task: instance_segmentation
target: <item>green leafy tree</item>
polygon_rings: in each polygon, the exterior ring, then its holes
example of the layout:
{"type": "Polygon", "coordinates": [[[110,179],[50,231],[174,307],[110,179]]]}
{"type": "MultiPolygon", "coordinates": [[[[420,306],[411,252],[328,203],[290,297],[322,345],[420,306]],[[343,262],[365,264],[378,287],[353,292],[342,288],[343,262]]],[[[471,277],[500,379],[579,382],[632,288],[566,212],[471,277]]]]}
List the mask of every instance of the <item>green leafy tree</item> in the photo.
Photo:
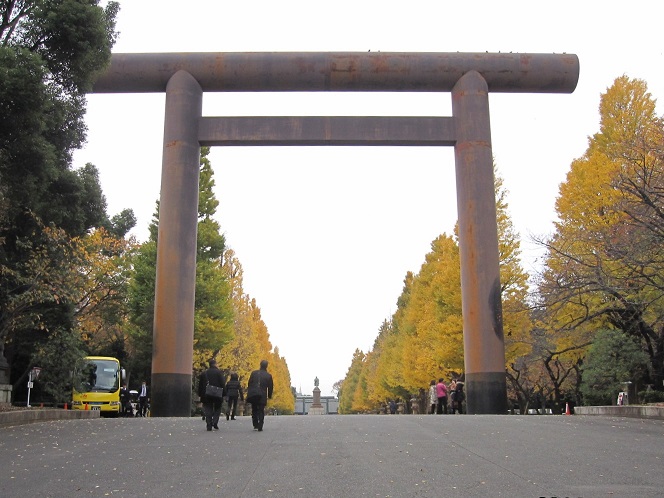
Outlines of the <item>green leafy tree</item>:
{"type": "MultiPolygon", "coordinates": [[[[72,152],[82,144],[85,138],[84,112],[85,96],[96,76],[108,63],[115,38],[115,19],[119,4],[112,2],[102,9],[95,0],[20,0],[0,3],[0,145],[0,268],[3,274],[0,289],[0,344],[6,346],[11,365],[18,367],[11,373],[11,382],[16,381],[36,348],[24,346],[44,341],[54,330],[73,332],[75,305],[67,297],[75,291],[50,284],[45,274],[34,273],[38,267],[71,269],[72,264],[63,260],[37,261],[59,252],[63,243],[57,242],[54,248],[45,248],[44,244],[55,232],[44,231],[60,229],[69,237],[83,236],[89,229],[109,223],[96,169],[92,164],[75,171],[71,167],[72,152]],[[38,330],[30,324],[39,322],[38,330]]],[[[0,356],[0,377],[6,368],[5,358],[0,356]]]]}
{"type": "Polygon", "coordinates": [[[104,219],[105,211],[96,173],[89,165],[78,172],[71,170],[71,157],[73,150],[81,146],[85,138],[84,112],[86,100],[85,96],[96,76],[109,63],[111,50],[115,40],[115,19],[118,9],[117,2],[110,2],[105,9],[100,8],[97,1],[57,0],[26,0],[0,3],[0,115],[4,116],[0,124],[0,182],[6,186],[8,217],[10,221],[26,208],[35,213],[46,225],[53,223],[73,235],[79,235],[92,226],[98,226],[104,219]]]}
{"type": "MultiPolygon", "coordinates": [[[[200,165],[195,303],[194,316],[194,352],[195,362],[202,365],[211,357],[216,356],[223,346],[233,338],[233,319],[234,313],[231,301],[231,288],[223,268],[223,256],[225,248],[225,240],[218,223],[213,219],[218,203],[213,194],[214,181],[211,165],[208,158],[209,148],[202,148],[200,165]]],[[[130,356],[130,365],[132,376],[147,379],[151,375],[152,341],[156,271],[158,216],[157,211],[150,226],[150,237],[137,251],[130,291],[131,324],[128,329],[130,356]]]]}
{"type": "Polygon", "coordinates": [[[0,297],[3,305],[0,309],[0,360],[5,359],[2,354],[5,347],[15,366],[11,382],[15,384],[25,368],[30,368],[32,353],[40,342],[46,339],[50,330],[60,324],[62,329],[71,331],[74,327],[74,306],[79,296],[78,279],[78,270],[83,261],[71,238],[61,229],[46,227],[30,212],[19,220],[31,237],[17,237],[5,242],[4,248],[10,246],[0,263],[0,297]],[[15,255],[20,253],[22,258],[6,258],[7,254],[15,255]]]}
{"type": "Polygon", "coordinates": [[[213,193],[214,183],[212,166],[208,158],[209,147],[203,147],[201,153],[201,162],[199,188],[199,217],[197,235],[197,259],[194,340],[196,350],[208,350],[216,352],[233,337],[233,309],[230,296],[231,292],[229,283],[223,268],[223,257],[226,245],[219,223],[213,219],[219,203],[213,193]]]}
{"type": "Polygon", "coordinates": [[[642,376],[649,360],[647,355],[636,341],[619,330],[611,329],[597,332],[584,362],[582,382],[580,388],[584,398],[584,404],[591,405],[608,405],[613,404],[619,391],[623,391],[623,383],[642,376]]]}
{"type": "Polygon", "coordinates": [[[127,366],[130,378],[143,379],[150,379],[151,371],[155,292],[157,247],[156,243],[157,223],[154,219],[150,227],[150,238],[138,247],[132,260],[133,268],[130,278],[128,292],[129,322],[126,329],[127,337],[128,362],[127,366]]]}
{"type": "Polygon", "coordinates": [[[45,341],[39,344],[33,358],[33,364],[42,368],[37,384],[42,392],[46,395],[45,398],[60,404],[70,401],[72,393],[71,373],[73,365],[86,354],[80,336],[64,329],[55,329],[45,341]]]}
{"type": "MultiPolygon", "coordinates": [[[[62,344],[77,344],[71,350],[71,354],[88,353],[113,355],[123,359],[124,337],[122,330],[127,313],[126,304],[126,289],[131,241],[112,237],[102,228],[82,237],[69,237],[63,230],[42,226],[37,219],[33,219],[33,237],[25,243],[30,249],[29,258],[18,267],[10,268],[0,266],[3,284],[21,286],[22,292],[10,293],[6,308],[0,313],[0,326],[6,335],[18,368],[17,373],[49,358],[61,357],[62,361],[51,364],[42,384],[50,378],[66,378],[73,364],[69,350],[61,349],[62,344]],[[66,327],[51,324],[66,324],[66,327]]],[[[62,397],[53,386],[49,392],[60,402],[62,397]]],[[[17,386],[22,394],[22,382],[17,386]]]]}

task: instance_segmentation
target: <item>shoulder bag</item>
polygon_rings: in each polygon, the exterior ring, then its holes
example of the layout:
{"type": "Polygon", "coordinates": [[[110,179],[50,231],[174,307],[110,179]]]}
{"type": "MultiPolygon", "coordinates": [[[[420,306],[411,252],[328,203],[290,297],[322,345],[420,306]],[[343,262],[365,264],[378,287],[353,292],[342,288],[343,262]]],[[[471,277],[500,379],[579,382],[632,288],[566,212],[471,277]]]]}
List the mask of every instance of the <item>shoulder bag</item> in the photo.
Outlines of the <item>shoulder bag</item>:
{"type": "Polygon", "coordinates": [[[218,398],[223,398],[223,388],[210,384],[207,375],[207,370],[206,372],[206,377],[207,383],[205,391],[205,395],[209,397],[218,398]]]}

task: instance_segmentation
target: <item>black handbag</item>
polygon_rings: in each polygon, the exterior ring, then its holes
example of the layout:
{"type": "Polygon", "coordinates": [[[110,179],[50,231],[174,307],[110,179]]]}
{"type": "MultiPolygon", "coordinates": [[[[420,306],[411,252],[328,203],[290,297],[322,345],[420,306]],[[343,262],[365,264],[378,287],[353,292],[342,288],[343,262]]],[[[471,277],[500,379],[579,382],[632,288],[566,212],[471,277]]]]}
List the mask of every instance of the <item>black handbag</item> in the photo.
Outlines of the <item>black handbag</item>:
{"type": "Polygon", "coordinates": [[[213,385],[209,383],[209,379],[207,377],[207,373],[206,371],[206,376],[207,384],[205,390],[205,395],[209,397],[219,398],[223,398],[223,388],[213,385]]]}

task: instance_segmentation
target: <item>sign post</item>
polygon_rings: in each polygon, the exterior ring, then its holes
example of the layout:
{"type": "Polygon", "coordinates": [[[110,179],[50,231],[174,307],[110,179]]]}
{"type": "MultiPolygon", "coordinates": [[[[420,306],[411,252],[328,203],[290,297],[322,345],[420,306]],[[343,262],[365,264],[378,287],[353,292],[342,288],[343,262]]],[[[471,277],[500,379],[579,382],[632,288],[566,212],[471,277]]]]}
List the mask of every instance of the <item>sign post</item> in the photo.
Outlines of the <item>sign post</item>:
{"type": "Polygon", "coordinates": [[[41,367],[33,367],[29,373],[29,378],[27,386],[28,387],[28,391],[26,407],[30,408],[31,407],[30,402],[30,398],[31,390],[34,386],[34,385],[33,381],[37,379],[41,371],[41,367]]]}

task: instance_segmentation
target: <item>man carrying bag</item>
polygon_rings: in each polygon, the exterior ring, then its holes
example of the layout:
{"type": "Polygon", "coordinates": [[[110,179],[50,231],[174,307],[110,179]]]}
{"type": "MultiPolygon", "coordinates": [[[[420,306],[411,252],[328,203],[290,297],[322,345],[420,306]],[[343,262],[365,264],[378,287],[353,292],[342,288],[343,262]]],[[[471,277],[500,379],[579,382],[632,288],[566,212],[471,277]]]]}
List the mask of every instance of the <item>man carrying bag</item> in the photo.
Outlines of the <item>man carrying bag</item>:
{"type": "Polygon", "coordinates": [[[218,422],[221,412],[225,380],[222,372],[218,369],[216,360],[212,359],[209,363],[210,368],[206,370],[199,376],[198,395],[200,396],[206,421],[207,431],[211,431],[212,429],[219,430],[218,422]]]}
{"type": "Polygon", "coordinates": [[[264,412],[267,400],[272,398],[273,390],[273,379],[270,373],[267,372],[268,363],[266,359],[260,362],[260,369],[252,372],[248,381],[247,402],[251,403],[252,407],[252,419],[254,430],[262,431],[264,422],[264,412]]]}

